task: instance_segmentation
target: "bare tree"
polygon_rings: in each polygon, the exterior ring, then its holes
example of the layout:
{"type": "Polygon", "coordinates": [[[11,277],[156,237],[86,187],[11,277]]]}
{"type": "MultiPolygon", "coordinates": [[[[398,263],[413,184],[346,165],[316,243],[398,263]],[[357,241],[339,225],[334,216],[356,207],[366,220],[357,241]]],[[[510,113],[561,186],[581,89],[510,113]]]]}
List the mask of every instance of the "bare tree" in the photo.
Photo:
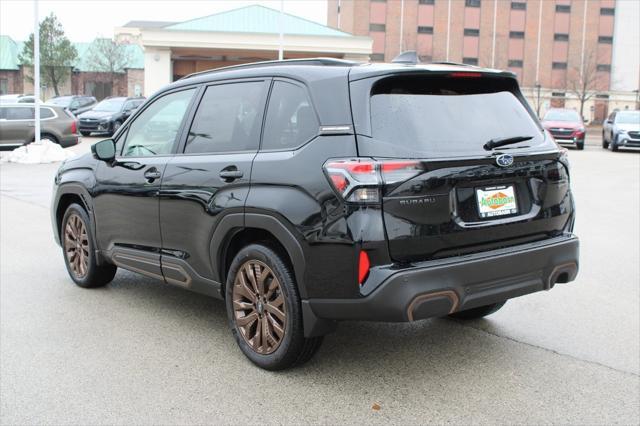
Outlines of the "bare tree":
{"type": "Polygon", "coordinates": [[[580,116],[584,119],[584,104],[598,93],[601,80],[601,76],[598,71],[597,55],[596,46],[585,49],[582,64],[571,68],[567,75],[567,90],[572,94],[577,97],[580,103],[580,116]]]}
{"type": "Polygon", "coordinates": [[[91,69],[97,72],[109,73],[113,85],[119,73],[123,73],[128,66],[132,58],[130,53],[127,49],[126,45],[117,43],[111,39],[103,38],[96,38],[89,48],[88,64],[91,69]]]}

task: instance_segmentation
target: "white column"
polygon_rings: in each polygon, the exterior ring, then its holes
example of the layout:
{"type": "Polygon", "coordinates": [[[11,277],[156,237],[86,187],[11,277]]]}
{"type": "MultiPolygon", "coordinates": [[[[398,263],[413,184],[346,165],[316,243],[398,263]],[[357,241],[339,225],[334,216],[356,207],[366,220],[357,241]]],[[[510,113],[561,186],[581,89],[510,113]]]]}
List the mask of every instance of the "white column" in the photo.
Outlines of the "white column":
{"type": "Polygon", "coordinates": [[[148,98],[161,88],[171,83],[172,77],[171,50],[170,48],[145,47],[144,58],[144,91],[143,95],[148,98]]]}
{"type": "Polygon", "coordinates": [[[39,31],[39,23],[38,0],[34,0],[34,43],[33,47],[34,59],[33,61],[34,65],[33,71],[34,75],[35,117],[35,143],[39,145],[40,141],[40,99],[40,54],[39,31]]]}

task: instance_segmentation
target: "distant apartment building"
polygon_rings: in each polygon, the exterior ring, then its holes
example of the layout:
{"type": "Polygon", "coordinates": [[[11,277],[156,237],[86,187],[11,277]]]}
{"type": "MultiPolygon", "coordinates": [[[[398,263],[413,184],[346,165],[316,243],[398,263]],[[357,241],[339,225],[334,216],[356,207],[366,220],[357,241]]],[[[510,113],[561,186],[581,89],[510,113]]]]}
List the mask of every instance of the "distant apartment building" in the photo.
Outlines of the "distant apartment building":
{"type": "Polygon", "coordinates": [[[371,61],[390,61],[402,51],[416,50],[422,62],[447,61],[509,70],[515,73],[530,102],[542,114],[548,107],[563,106],[577,108],[575,89],[579,79],[588,80],[592,95],[586,105],[584,117],[592,121],[602,121],[610,109],[635,108],[640,76],[638,61],[640,50],[638,0],[366,0],[328,0],[328,25],[337,29],[373,39],[371,61]],[[624,38],[625,48],[617,45],[618,38],[624,38]]]}

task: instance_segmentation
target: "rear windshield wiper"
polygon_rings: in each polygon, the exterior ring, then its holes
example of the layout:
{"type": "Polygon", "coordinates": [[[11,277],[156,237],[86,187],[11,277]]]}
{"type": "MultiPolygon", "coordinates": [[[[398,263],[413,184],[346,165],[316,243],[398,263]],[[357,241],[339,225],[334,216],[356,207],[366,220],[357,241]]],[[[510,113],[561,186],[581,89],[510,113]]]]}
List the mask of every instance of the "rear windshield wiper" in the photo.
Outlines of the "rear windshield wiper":
{"type": "Polygon", "coordinates": [[[499,147],[529,140],[533,139],[533,136],[517,136],[513,137],[503,138],[492,139],[483,145],[484,150],[491,150],[495,148],[499,147]]]}

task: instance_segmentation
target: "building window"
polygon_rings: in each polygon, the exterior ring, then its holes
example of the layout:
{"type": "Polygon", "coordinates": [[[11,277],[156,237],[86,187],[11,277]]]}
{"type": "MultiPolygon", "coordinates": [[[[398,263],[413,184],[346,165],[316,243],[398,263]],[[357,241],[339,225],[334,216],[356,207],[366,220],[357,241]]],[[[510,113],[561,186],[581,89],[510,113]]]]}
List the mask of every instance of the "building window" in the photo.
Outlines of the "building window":
{"type": "Polygon", "coordinates": [[[512,31],[509,33],[509,37],[515,39],[524,39],[524,36],[526,34],[522,31],[512,31]]]}
{"type": "Polygon", "coordinates": [[[479,29],[464,29],[464,36],[475,36],[475,37],[479,36],[479,29]]]}
{"type": "Polygon", "coordinates": [[[386,2],[386,0],[370,0],[373,2],[386,2]]]}
{"type": "Polygon", "coordinates": [[[613,42],[613,37],[611,36],[599,36],[598,39],[598,43],[607,44],[612,44],[613,42]]]}
{"type": "Polygon", "coordinates": [[[374,53],[370,55],[370,60],[373,62],[380,62],[384,61],[384,54],[382,53],[374,53]]]}
{"type": "Polygon", "coordinates": [[[596,96],[595,97],[599,99],[609,99],[609,95],[607,94],[596,94],[596,96]]]}
{"type": "Polygon", "coordinates": [[[8,94],[8,79],[4,78],[2,79],[0,79],[0,95],[3,95],[8,94]]]}
{"type": "Polygon", "coordinates": [[[480,7],[481,5],[481,0],[466,0],[465,2],[465,6],[468,7],[480,7]]]}
{"type": "Polygon", "coordinates": [[[606,72],[610,72],[611,70],[611,65],[609,64],[598,64],[596,68],[598,72],[599,71],[606,72]]]}
{"type": "Polygon", "coordinates": [[[551,95],[552,97],[557,98],[564,98],[565,96],[565,92],[552,92],[551,95]]]}
{"type": "Polygon", "coordinates": [[[377,32],[385,32],[386,28],[385,24],[370,24],[369,29],[370,31],[377,32]]]}
{"type": "Polygon", "coordinates": [[[433,34],[433,27],[429,26],[418,26],[418,33],[425,34],[433,34]]]}
{"type": "Polygon", "coordinates": [[[431,55],[420,55],[419,58],[420,62],[425,63],[433,62],[432,61],[433,59],[431,55]]]}
{"type": "Polygon", "coordinates": [[[554,40],[557,41],[569,41],[569,35],[567,34],[556,33],[555,35],[554,33],[554,40]]]}
{"type": "Polygon", "coordinates": [[[474,58],[466,57],[464,58],[463,59],[463,63],[469,65],[478,65],[478,58],[474,58]]]}
{"type": "Polygon", "coordinates": [[[521,60],[510,60],[508,61],[508,65],[509,67],[518,68],[522,68],[523,66],[523,61],[521,60]]]}
{"type": "Polygon", "coordinates": [[[436,0],[419,0],[419,4],[426,5],[434,5],[435,1],[436,0]]]}
{"type": "Polygon", "coordinates": [[[600,9],[600,15],[606,15],[611,16],[615,15],[615,10],[614,8],[610,8],[604,7],[600,9]]]}
{"type": "Polygon", "coordinates": [[[570,13],[571,11],[571,6],[569,5],[556,5],[555,10],[559,13],[570,13]]]}
{"type": "Polygon", "coordinates": [[[511,9],[516,10],[526,10],[526,3],[521,1],[512,1],[511,5],[511,9]]]}
{"type": "Polygon", "coordinates": [[[552,64],[552,68],[554,69],[565,70],[567,69],[567,63],[565,62],[553,62],[552,64]]]}

